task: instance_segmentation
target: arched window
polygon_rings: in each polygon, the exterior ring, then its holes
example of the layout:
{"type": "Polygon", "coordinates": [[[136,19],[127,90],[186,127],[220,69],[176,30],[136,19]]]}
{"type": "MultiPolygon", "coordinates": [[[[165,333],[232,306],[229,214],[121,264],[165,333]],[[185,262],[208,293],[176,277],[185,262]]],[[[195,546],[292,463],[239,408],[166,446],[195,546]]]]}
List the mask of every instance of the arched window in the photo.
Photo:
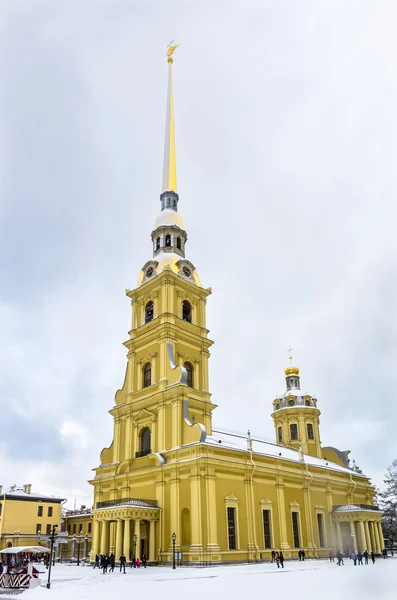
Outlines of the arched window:
{"type": "Polygon", "coordinates": [[[146,427],[141,431],[140,446],[141,452],[150,453],[151,447],[151,433],[150,428],[146,427]]]}
{"type": "Polygon", "coordinates": [[[291,441],[295,441],[298,440],[298,429],[297,424],[290,424],[290,435],[291,441]]]}
{"type": "Polygon", "coordinates": [[[193,367],[190,362],[185,362],[184,366],[187,372],[187,384],[188,386],[193,388],[193,367]]]}
{"type": "Polygon", "coordinates": [[[308,400],[306,400],[305,403],[306,406],[310,406],[310,401],[308,400]]]}
{"type": "Polygon", "coordinates": [[[177,237],[177,248],[180,249],[181,249],[181,238],[179,237],[177,237]]]}
{"type": "Polygon", "coordinates": [[[165,246],[170,247],[171,245],[171,235],[166,235],[165,240],[165,246]]]}
{"type": "Polygon", "coordinates": [[[309,440],[314,440],[314,436],[313,425],[310,423],[308,423],[307,426],[307,435],[309,440]]]}
{"type": "Polygon", "coordinates": [[[294,406],[295,404],[294,400],[289,400],[288,403],[289,406],[294,406]]]}
{"type": "Polygon", "coordinates": [[[150,363],[146,363],[143,370],[143,387],[145,388],[150,386],[151,384],[151,365],[150,363]]]}
{"type": "Polygon", "coordinates": [[[160,247],[160,237],[156,238],[156,249],[157,251],[160,247]]]}
{"type": "Polygon", "coordinates": [[[190,303],[186,300],[183,301],[182,312],[182,316],[183,320],[191,323],[192,321],[192,311],[190,303]]]}
{"type": "Polygon", "coordinates": [[[154,310],[154,306],[152,301],[150,301],[146,304],[145,311],[145,323],[147,323],[153,320],[154,310]]]}
{"type": "Polygon", "coordinates": [[[280,425],[278,428],[278,439],[279,443],[282,443],[283,441],[282,431],[282,427],[280,425]]]}

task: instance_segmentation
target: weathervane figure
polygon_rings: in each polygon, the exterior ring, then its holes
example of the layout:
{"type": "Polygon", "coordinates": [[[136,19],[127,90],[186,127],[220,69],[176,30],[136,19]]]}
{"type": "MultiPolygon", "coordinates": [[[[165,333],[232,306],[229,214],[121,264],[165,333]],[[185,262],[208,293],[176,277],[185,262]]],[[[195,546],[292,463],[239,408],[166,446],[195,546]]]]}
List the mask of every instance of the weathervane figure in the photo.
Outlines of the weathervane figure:
{"type": "Polygon", "coordinates": [[[174,40],[171,40],[167,47],[167,53],[166,51],[167,61],[170,63],[174,62],[173,61],[172,55],[175,50],[179,45],[180,44],[174,44],[174,40]]]}

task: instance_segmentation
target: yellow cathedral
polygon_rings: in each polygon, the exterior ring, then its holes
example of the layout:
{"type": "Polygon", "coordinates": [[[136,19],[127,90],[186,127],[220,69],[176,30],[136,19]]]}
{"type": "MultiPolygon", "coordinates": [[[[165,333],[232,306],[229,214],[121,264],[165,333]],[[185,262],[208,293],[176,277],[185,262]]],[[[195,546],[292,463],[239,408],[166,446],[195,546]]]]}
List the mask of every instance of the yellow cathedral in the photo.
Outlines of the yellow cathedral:
{"type": "Polygon", "coordinates": [[[369,480],[354,464],[351,468],[347,453],[321,445],[318,399],[301,392],[299,369],[290,364],[286,369],[286,392],[271,403],[276,443],[253,436],[212,429],[212,414],[216,407],[211,399],[208,370],[211,344],[206,322],[206,303],[212,289],[203,287],[196,269],[186,256],[187,235],[179,212],[176,173],[172,68],[175,46],[170,46],[167,54],[169,72],[161,210],[152,232],[153,257],[143,266],[135,289],[126,291],[132,305],[132,322],[128,340],[124,344],[127,350],[126,374],[122,388],[116,392],[114,407],[109,411],[114,420],[113,442],[102,453],[93,479],[94,497],[91,560],[98,554],[116,553],[116,561],[124,553],[128,559],[145,554],[150,563],[165,563],[172,559],[173,548],[182,555],[183,563],[200,564],[268,560],[273,550],[282,550],[286,558],[295,558],[301,548],[311,557],[328,556],[330,551],[365,550],[379,552],[383,546],[380,511],[374,504],[374,489],[369,480]]]}

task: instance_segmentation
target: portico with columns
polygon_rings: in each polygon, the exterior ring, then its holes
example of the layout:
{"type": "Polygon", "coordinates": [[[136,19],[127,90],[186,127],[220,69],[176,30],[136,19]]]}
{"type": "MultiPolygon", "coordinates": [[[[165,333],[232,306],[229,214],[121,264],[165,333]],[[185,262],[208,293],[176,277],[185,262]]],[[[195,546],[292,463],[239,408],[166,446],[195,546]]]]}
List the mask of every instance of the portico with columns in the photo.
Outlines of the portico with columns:
{"type": "Polygon", "coordinates": [[[384,546],[384,541],[381,522],[382,513],[376,506],[370,505],[347,505],[335,506],[332,512],[332,520],[336,530],[335,543],[336,549],[346,553],[350,550],[356,553],[359,551],[364,552],[365,550],[379,554],[382,550],[384,546]]]}
{"type": "Polygon", "coordinates": [[[143,501],[137,499],[123,499],[117,501],[98,503],[98,507],[93,513],[93,541],[92,552],[94,556],[99,554],[106,555],[113,553],[118,561],[122,554],[126,555],[127,560],[131,560],[133,556],[140,557],[144,554],[149,562],[153,563],[157,560],[156,539],[156,527],[159,520],[160,511],[155,502],[143,501]],[[106,505],[101,508],[101,504],[106,505]]]}

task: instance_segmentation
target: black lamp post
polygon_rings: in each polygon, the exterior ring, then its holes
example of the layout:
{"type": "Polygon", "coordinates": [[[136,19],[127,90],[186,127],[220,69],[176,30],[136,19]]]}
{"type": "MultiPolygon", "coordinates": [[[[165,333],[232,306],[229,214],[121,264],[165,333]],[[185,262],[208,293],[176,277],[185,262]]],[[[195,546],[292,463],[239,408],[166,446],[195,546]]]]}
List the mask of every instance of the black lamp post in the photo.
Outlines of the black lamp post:
{"type": "Polygon", "coordinates": [[[138,537],[137,534],[134,534],[133,538],[134,546],[133,564],[134,568],[136,568],[136,546],[138,541],[138,537]]]}
{"type": "Polygon", "coordinates": [[[52,530],[50,534],[50,540],[51,544],[50,549],[50,558],[49,562],[48,579],[46,586],[47,589],[50,589],[50,584],[51,586],[50,580],[51,574],[52,558],[54,546],[54,544],[56,536],[56,528],[59,526],[55,524],[54,526],[53,524],[52,530]]]}
{"type": "Polygon", "coordinates": [[[176,567],[175,560],[175,548],[176,538],[176,534],[174,531],[172,534],[173,556],[173,569],[177,568],[176,567]]]}
{"type": "Polygon", "coordinates": [[[77,537],[77,566],[81,565],[80,564],[80,549],[81,535],[80,535],[78,536],[77,537]]]}

